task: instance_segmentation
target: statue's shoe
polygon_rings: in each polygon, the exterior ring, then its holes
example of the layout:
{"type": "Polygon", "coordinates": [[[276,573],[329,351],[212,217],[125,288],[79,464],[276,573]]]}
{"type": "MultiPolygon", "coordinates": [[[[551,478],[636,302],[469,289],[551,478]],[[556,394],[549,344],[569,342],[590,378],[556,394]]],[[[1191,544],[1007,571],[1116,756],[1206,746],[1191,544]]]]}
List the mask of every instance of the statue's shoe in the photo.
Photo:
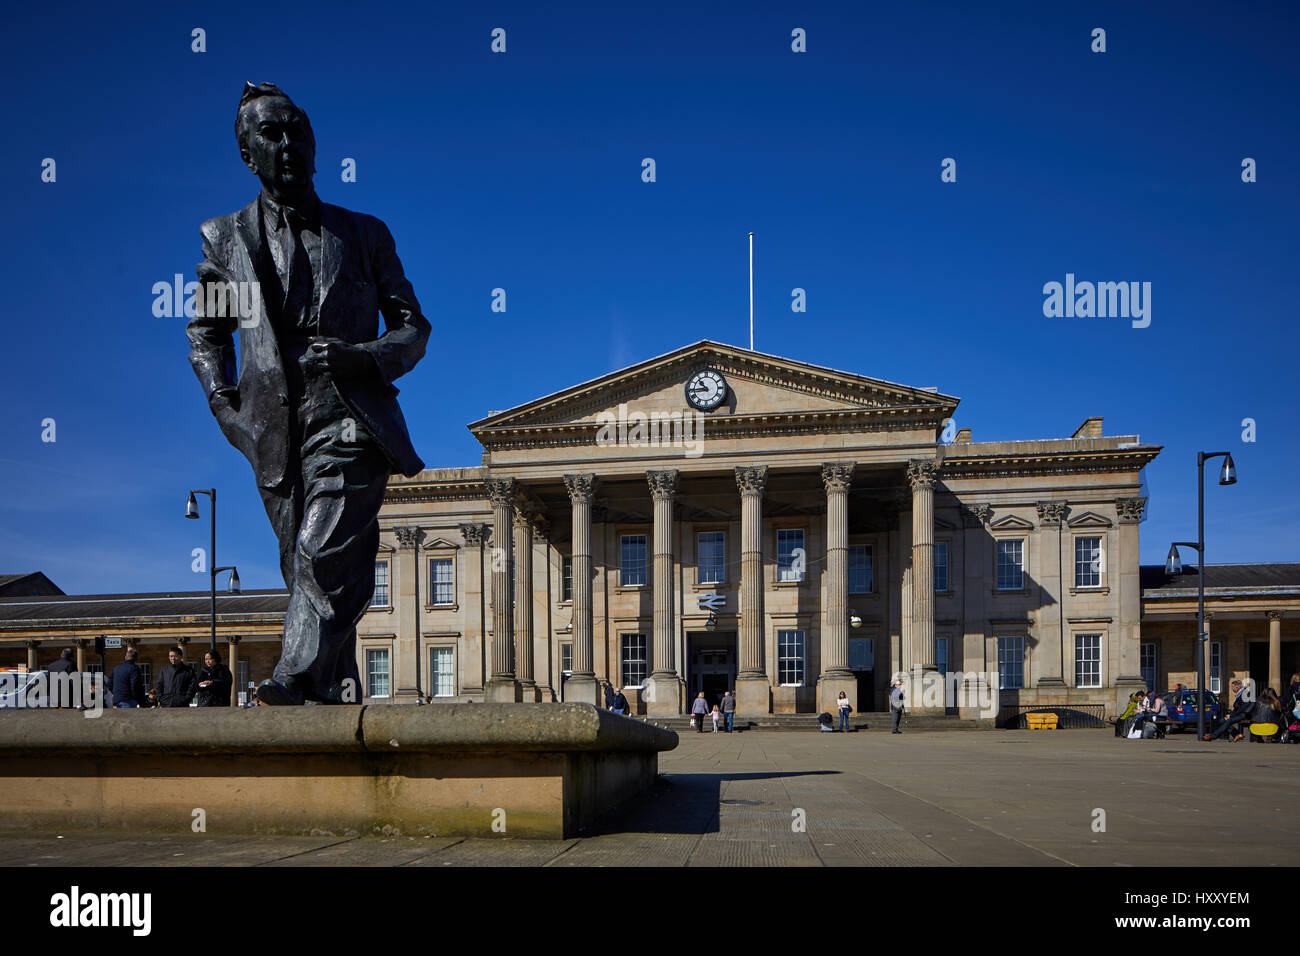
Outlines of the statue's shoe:
{"type": "Polygon", "coordinates": [[[295,706],[304,704],[304,698],[302,694],[295,686],[281,683],[268,678],[257,687],[257,697],[262,704],[274,706],[295,706]]]}

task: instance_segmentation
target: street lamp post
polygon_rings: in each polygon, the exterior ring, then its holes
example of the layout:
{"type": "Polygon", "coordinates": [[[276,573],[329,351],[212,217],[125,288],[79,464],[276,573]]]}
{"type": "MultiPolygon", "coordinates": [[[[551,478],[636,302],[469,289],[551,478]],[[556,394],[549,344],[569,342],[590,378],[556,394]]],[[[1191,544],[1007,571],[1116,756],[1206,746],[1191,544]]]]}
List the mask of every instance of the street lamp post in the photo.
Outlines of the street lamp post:
{"type": "Polygon", "coordinates": [[[1236,483],[1235,465],[1229,452],[1204,453],[1198,451],[1198,542],[1175,542],[1171,544],[1166,563],[1166,574],[1173,576],[1181,573],[1182,567],[1178,547],[1190,547],[1198,552],[1198,587],[1197,638],[1195,645],[1197,673],[1197,739],[1203,739],[1205,732],[1204,704],[1206,679],[1205,668],[1205,645],[1208,639],[1205,627],[1204,593],[1205,589],[1204,495],[1204,464],[1207,460],[1220,457],[1225,458],[1219,477],[1219,485],[1231,485],[1236,483]]]}
{"type": "Polygon", "coordinates": [[[216,489],[204,489],[191,490],[187,501],[185,518],[198,520],[199,516],[195,494],[205,494],[211,498],[210,529],[210,548],[208,554],[208,563],[210,574],[210,652],[215,653],[217,648],[216,639],[216,575],[227,570],[231,572],[228,588],[231,593],[239,595],[241,588],[236,566],[217,567],[215,563],[216,539],[216,489]]]}

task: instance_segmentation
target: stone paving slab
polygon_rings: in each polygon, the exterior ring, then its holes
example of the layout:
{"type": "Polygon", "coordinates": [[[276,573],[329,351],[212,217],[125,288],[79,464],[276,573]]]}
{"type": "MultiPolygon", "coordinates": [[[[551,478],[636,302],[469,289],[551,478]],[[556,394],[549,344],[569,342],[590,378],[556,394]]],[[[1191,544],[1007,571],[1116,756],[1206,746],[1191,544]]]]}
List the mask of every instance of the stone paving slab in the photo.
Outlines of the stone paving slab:
{"type": "Polygon", "coordinates": [[[356,865],[361,866],[966,866],[1277,866],[1292,865],[1300,842],[1300,747],[1258,744],[1204,744],[1187,735],[1162,741],[1123,741],[1106,731],[838,734],[751,731],[743,735],[684,735],[679,748],[660,756],[661,782],[576,839],[538,841],[509,838],[468,840],[390,836],[259,837],[213,834],[138,837],[107,833],[0,833],[0,862],[14,866],[356,865]],[[1096,810],[1105,810],[1105,831],[1093,830],[1096,810]]]}

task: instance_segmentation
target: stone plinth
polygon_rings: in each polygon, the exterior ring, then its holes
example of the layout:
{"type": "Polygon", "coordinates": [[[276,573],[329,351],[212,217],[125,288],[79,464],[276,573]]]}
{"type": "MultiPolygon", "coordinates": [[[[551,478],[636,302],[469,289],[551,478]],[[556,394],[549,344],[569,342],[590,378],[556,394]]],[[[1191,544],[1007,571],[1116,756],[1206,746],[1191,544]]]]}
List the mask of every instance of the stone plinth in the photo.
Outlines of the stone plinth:
{"type": "Polygon", "coordinates": [[[0,828],[56,828],[188,833],[201,808],[208,833],[368,833],[390,826],[407,835],[559,838],[575,835],[602,813],[655,782],[658,752],[676,747],[675,733],[583,704],[464,704],[421,707],[329,707],[232,709],[112,710],[93,720],[76,711],[6,712],[0,727],[0,828]]]}

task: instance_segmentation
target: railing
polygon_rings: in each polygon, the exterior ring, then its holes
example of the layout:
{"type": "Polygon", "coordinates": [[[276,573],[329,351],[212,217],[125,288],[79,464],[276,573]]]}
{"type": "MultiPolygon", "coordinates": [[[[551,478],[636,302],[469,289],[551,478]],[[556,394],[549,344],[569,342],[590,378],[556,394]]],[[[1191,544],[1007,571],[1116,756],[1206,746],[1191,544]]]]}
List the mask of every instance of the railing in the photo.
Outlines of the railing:
{"type": "Polygon", "coordinates": [[[1027,729],[1026,713],[1052,713],[1058,716],[1058,729],[1092,729],[1105,727],[1105,704],[1075,704],[1066,706],[1018,705],[1006,705],[1000,710],[996,723],[997,727],[1007,729],[1027,729]]]}

